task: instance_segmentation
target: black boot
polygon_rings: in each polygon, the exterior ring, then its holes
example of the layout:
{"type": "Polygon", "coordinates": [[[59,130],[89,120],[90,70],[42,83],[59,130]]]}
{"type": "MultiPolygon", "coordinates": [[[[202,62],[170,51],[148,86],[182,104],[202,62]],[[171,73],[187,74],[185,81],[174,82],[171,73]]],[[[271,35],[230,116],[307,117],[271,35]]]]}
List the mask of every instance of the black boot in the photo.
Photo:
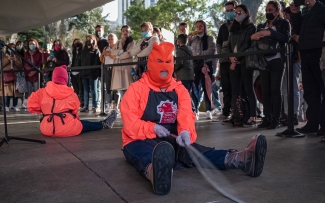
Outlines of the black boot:
{"type": "Polygon", "coordinates": [[[269,121],[271,120],[265,117],[262,119],[262,122],[259,126],[258,124],[258,128],[268,128],[268,126],[269,126],[271,122],[269,121]]]}
{"type": "Polygon", "coordinates": [[[156,145],[153,151],[152,156],[152,163],[151,163],[147,166],[145,174],[147,179],[152,183],[153,187],[154,193],[158,195],[165,195],[169,193],[170,192],[172,179],[174,162],[175,158],[175,154],[174,149],[170,143],[163,141],[156,145]]]}
{"type": "Polygon", "coordinates": [[[266,154],[267,148],[267,143],[266,139],[264,135],[255,135],[251,140],[247,147],[242,151],[241,152],[231,151],[226,154],[225,161],[225,167],[228,169],[240,169],[243,171],[248,175],[253,177],[257,177],[262,173],[266,154]]]}
{"type": "Polygon", "coordinates": [[[267,129],[276,129],[280,127],[281,126],[280,121],[279,119],[272,119],[272,120],[270,124],[267,129]]]}

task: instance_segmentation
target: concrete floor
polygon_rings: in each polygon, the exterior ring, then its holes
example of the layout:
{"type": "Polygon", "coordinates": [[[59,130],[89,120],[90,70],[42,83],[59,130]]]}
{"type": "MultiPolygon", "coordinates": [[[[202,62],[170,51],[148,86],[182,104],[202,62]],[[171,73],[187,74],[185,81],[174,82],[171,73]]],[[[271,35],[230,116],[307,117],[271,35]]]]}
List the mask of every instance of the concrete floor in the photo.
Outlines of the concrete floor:
{"type": "MultiPolygon", "coordinates": [[[[121,120],[118,119],[113,129],[83,134],[79,136],[70,138],[51,138],[43,136],[39,130],[38,116],[30,115],[26,112],[10,112],[8,116],[8,124],[9,135],[29,138],[46,140],[46,144],[33,143],[13,140],[6,146],[0,147],[0,202],[7,203],[24,203],[93,202],[110,202],[114,203],[123,202],[137,203],[174,202],[188,202],[192,203],[220,202],[225,203],[232,202],[219,194],[202,176],[196,168],[174,171],[172,190],[167,196],[157,196],[153,194],[150,183],[138,174],[136,170],[126,161],[121,150],[121,120]]],[[[243,128],[221,125],[221,123],[204,120],[202,113],[202,120],[198,121],[196,125],[198,133],[198,143],[209,146],[214,146],[218,149],[236,149],[241,150],[245,148],[252,136],[259,133],[264,134],[268,141],[268,150],[264,170],[261,176],[257,178],[248,177],[239,170],[216,171],[214,177],[227,192],[246,202],[261,203],[267,202],[286,203],[290,202],[297,203],[325,202],[325,163],[323,158],[325,151],[325,143],[320,143],[318,137],[312,134],[300,139],[280,138],[273,135],[286,129],[283,127],[277,130],[260,130],[256,128],[243,128]]],[[[83,119],[100,120],[95,115],[90,113],[81,115],[83,119]]],[[[3,116],[0,116],[0,138],[4,133],[3,116]]]]}

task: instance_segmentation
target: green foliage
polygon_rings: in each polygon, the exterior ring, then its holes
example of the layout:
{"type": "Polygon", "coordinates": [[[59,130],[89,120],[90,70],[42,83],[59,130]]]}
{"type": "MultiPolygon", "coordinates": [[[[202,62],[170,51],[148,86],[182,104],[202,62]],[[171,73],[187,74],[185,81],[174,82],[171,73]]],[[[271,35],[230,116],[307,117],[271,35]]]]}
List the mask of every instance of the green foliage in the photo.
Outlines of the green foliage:
{"type": "Polygon", "coordinates": [[[18,34],[18,39],[22,41],[26,41],[31,38],[33,38],[40,42],[42,42],[44,39],[44,34],[43,27],[40,28],[32,29],[26,31],[20,32],[18,34]]]}
{"type": "Polygon", "coordinates": [[[208,2],[207,0],[159,0],[156,5],[148,8],[144,8],[141,2],[128,8],[128,9],[124,14],[127,19],[127,23],[133,30],[133,37],[137,40],[141,38],[141,30],[140,25],[144,22],[150,21],[153,25],[158,27],[167,29],[177,35],[178,30],[177,28],[179,23],[183,22],[187,22],[190,27],[190,31],[194,31],[194,22],[200,19],[205,20],[210,27],[214,26],[208,19],[208,11],[209,7],[207,6],[208,2]]]}
{"type": "Polygon", "coordinates": [[[85,12],[81,14],[80,14],[68,19],[68,29],[69,31],[75,29],[79,30],[84,33],[90,34],[94,34],[95,32],[95,26],[99,24],[104,26],[104,30],[106,34],[107,33],[109,29],[109,24],[107,20],[105,19],[109,16],[102,16],[103,8],[99,7],[85,12]]]}

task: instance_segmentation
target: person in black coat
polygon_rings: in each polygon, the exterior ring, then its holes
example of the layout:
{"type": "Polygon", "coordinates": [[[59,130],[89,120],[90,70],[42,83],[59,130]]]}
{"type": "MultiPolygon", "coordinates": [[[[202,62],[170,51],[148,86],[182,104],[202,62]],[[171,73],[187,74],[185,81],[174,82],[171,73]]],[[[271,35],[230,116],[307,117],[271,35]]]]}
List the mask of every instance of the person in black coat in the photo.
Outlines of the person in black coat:
{"type": "MultiPolygon", "coordinates": [[[[256,98],[253,87],[253,72],[255,71],[246,68],[245,57],[229,57],[231,63],[230,67],[230,77],[232,97],[231,102],[232,109],[235,109],[236,102],[237,98],[243,94],[242,85],[243,85],[249,105],[250,113],[250,117],[247,121],[243,121],[243,126],[248,127],[255,126],[256,124],[255,120],[256,114],[256,98]]],[[[228,43],[228,49],[229,53],[245,52],[251,45],[251,36],[255,33],[256,29],[250,18],[250,13],[246,5],[237,5],[235,15],[235,19],[230,28],[230,33],[228,43]]],[[[229,120],[225,120],[224,123],[229,122],[229,120]]]]}
{"type": "MultiPolygon", "coordinates": [[[[89,93],[91,90],[92,98],[92,112],[95,113],[100,110],[99,109],[97,104],[98,100],[98,96],[97,87],[98,79],[100,76],[100,68],[96,68],[92,69],[89,69],[80,71],[80,78],[82,78],[82,82],[84,90],[84,107],[79,111],[82,112],[88,112],[89,110],[89,93]]],[[[81,55],[81,66],[89,66],[100,65],[100,52],[98,49],[97,42],[95,36],[91,35],[86,36],[86,41],[83,49],[81,55]]]]}
{"type": "Polygon", "coordinates": [[[322,73],[319,64],[322,52],[323,40],[325,28],[325,5],[319,1],[313,0],[305,0],[305,7],[300,13],[300,8],[292,4],[290,6],[291,16],[294,32],[299,34],[299,38],[298,49],[300,52],[301,57],[302,79],[304,91],[304,98],[308,105],[306,116],[308,121],[306,125],[301,128],[297,128],[297,131],[304,133],[313,133],[317,132],[317,135],[325,135],[325,92],[324,83],[322,79],[322,73]]]}
{"type": "MultiPolygon", "coordinates": [[[[81,106],[79,107],[84,107],[84,96],[83,98],[84,92],[81,78],[80,77],[79,71],[72,71],[71,76],[71,81],[74,91],[78,96],[80,101],[81,106]]],[[[80,38],[75,38],[72,45],[72,60],[71,67],[76,67],[81,66],[81,56],[83,45],[83,44],[80,38]]]]}
{"type": "MultiPolygon", "coordinates": [[[[280,122],[282,98],[282,82],[284,70],[284,65],[285,59],[284,52],[274,54],[265,56],[267,61],[267,67],[268,71],[260,71],[260,75],[262,87],[263,107],[263,112],[265,116],[262,122],[258,127],[261,128],[275,129],[280,127],[280,122]]],[[[258,26],[257,32],[253,35],[252,34],[251,40],[259,41],[260,40],[266,40],[270,46],[270,48],[280,47],[284,47],[285,43],[288,43],[291,37],[291,27],[289,21],[283,18],[282,8],[278,1],[268,1],[266,8],[266,14],[267,22],[258,26]]]]}

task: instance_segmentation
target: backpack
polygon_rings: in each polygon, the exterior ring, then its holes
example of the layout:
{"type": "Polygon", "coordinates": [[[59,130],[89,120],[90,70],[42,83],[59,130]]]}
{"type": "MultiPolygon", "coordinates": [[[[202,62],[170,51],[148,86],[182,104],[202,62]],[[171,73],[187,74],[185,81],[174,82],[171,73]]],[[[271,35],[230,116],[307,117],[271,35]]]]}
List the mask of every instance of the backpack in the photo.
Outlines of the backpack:
{"type": "Polygon", "coordinates": [[[236,100],[235,106],[232,109],[232,118],[231,118],[233,126],[243,126],[244,123],[248,120],[250,116],[249,113],[249,109],[248,102],[240,96],[238,96],[236,100]]]}

